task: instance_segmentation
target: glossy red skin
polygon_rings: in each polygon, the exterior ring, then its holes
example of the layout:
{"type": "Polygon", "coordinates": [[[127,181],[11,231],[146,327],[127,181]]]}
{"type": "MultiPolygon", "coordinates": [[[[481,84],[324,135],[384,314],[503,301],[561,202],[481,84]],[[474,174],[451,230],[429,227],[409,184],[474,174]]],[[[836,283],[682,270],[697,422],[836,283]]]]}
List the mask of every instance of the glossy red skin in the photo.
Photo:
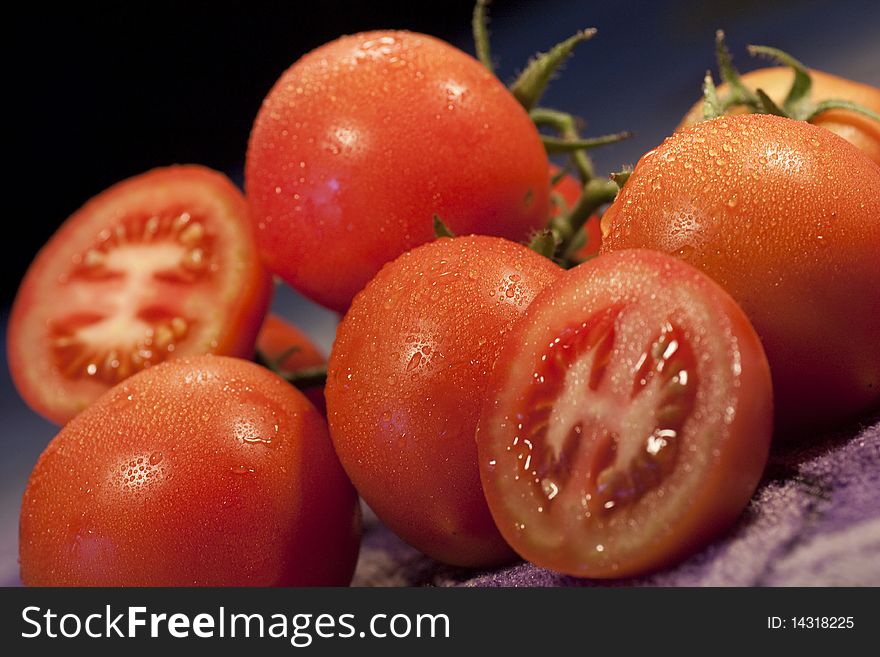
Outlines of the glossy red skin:
{"type": "MultiPolygon", "coordinates": [[[[258,335],[256,347],[259,352],[271,360],[275,360],[295,347],[295,351],[286,356],[279,365],[282,372],[295,372],[302,369],[326,365],[326,358],[308,336],[297,327],[275,314],[268,314],[258,335]]],[[[303,394],[309,399],[322,414],[326,415],[326,406],[324,397],[323,386],[314,386],[302,390],[303,394]]]]}
{"type": "Polygon", "coordinates": [[[750,318],[762,340],[773,372],[777,419],[784,430],[833,423],[880,406],[880,288],[876,283],[880,250],[880,168],[860,151],[830,131],[802,122],[766,115],[739,115],[699,124],[677,132],[640,160],[633,174],[606,214],[610,229],[603,242],[602,253],[631,248],[651,248],[671,253],[709,274],[733,296],[750,318]]]}
{"type": "MultiPolygon", "coordinates": [[[[729,527],[741,513],[760,480],[767,458],[772,432],[772,388],[769,370],[759,339],[742,311],[720,286],[694,268],[659,252],[632,250],[600,256],[570,270],[539,295],[503,341],[504,358],[496,362],[477,431],[480,473],[488,504],[503,536],[521,556],[540,566],[580,577],[609,578],[639,575],[669,565],[689,555],[729,527]],[[660,326],[649,318],[680,323],[697,361],[690,384],[697,384],[696,403],[682,428],[673,472],[631,506],[623,506],[606,515],[591,505],[593,520],[572,514],[555,515],[552,504],[522,472],[516,451],[518,428],[527,425],[535,412],[528,400],[536,387],[561,383],[536,379],[557,336],[566,329],[576,327],[610,306],[624,309],[615,321],[616,332],[606,375],[617,398],[604,417],[617,421],[630,409],[633,377],[649,335],[660,326]],[[597,526],[596,515],[604,520],[605,526],[597,526]]],[[[573,474],[554,497],[561,502],[570,494],[580,501],[589,483],[573,474]]],[[[531,454],[538,454],[545,434],[530,434],[531,454]]],[[[587,462],[596,462],[595,449],[582,437],[578,449],[594,449],[587,462]]],[[[627,439],[626,424],[605,426],[627,439]]],[[[584,394],[584,411],[591,411],[589,394],[584,394]]],[[[571,379],[566,368],[566,386],[571,379]]]]}
{"type": "MultiPolygon", "coordinates": [[[[586,242],[573,255],[576,260],[581,261],[586,260],[597,255],[600,248],[602,236],[599,219],[597,215],[591,215],[586,222],[583,229],[586,234],[586,242]]],[[[565,174],[551,190],[551,204],[553,199],[552,194],[560,194],[567,208],[571,209],[577,202],[582,191],[582,186],[578,180],[569,174],[565,174]]],[[[551,179],[560,172],[559,168],[551,164],[550,169],[551,179]]],[[[559,215],[560,208],[554,204],[552,209],[551,216],[559,215]]]]}
{"type": "MultiPolygon", "coordinates": [[[[860,113],[841,109],[825,111],[810,120],[812,124],[831,130],[864,152],[880,166],[880,123],[860,113]]],[[[810,74],[812,81],[810,96],[811,102],[816,103],[826,100],[846,100],[880,113],[880,89],[870,85],[811,69],[810,74]]],[[[746,73],[741,76],[743,83],[750,89],[762,89],[776,102],[781,105],[792,85],[794,73],[790,67],[767,67],[746,73]]],[[[691,125],[702,120],[702,99],[694,105],[682,121],[680,127],[691,125]]],[[[718,87],[719,94],[726,94],[729,90],[725,83],[718,87]]]]}
{"type": "MultiPolygon", "coordinates": [[[[201,323],[198,337],[191,336],[179,344],[174,356],[212,353],[250,358],[259,328],[271,298],[271,278],[261,264],[249,224],[249,211],[242,193],[222,174],[196,164],[155,169],[116,184],[93,198],[66,220],[37,255],[20,286],[11,311],[7,341],[10,369],[16,388],[31,408],[53,422],[63,424],[105,392],[111,385],[96,379],[70,379],[60,373],[49,352],[48,324],[57,316],[60,303],[69,292],[57,279],[71,267],[71,258],[90,246],[102,230],[113,226],[116,218],[134,212],[159,212],[171,205],[192,210],[197,217],[203,212],[210,220],[207,229],[213,236],[219,271],[209,290],[203,290],[200,303],[192,306],[192,313],[201,323]]],[[[161,292],[159,302],[178,293],[172,284],[161,292]]]]}
{"type": "Polygon", "coordinates": [[[432,218],[436,212],[455,234],[490,234],[525,241],[532,230],[543,227],[549,212],[548,161],[535,126],[508,90],[481,63],[446,43],[419,33],[384,31],[342,37],[307,54],[284,73],[267,96],[253,126],[246,161],[246,188],[262,254],[268,267],[296,289],[327,307],[344,313],[356,293],[388,262],[402,253],[433,238],[432,218]]]}
{"type": "Polygon", "coordinates": [[[499,357],[502,338],[538,292],[557,278],[562,269],[522,246],[497,237],[473,236],[438,240],[417,248],[386,265],[357,297],[339,327],[330,360],[326,393],[331,433],[339,458],[364,500],[391,529],[416,548],[443,562],[470,567],[496,565],[514,556],[495,528],[480,487],[474,432],[484,392],[493,363],[499,357]]]}
{"type": "Polygon", "coordinates": [[[250,362],[226,357],[206,356],[169,361],[133,376],[111,390],[62,429],[41,456],[29,480],[23,501],[20,528],[21,579],[28,586],[211,586],[344,585],[349,583],[358,553],[360,518],[356,494],[334,455],[324,419],[297,390],[267,370],[250,362]]]}

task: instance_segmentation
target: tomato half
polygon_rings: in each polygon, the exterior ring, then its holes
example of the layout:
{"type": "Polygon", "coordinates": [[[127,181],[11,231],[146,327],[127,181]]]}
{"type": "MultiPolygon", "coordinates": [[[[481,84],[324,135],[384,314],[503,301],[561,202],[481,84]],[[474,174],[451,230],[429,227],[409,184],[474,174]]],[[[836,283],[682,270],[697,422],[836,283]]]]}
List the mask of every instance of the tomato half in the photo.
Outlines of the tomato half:
{"type": "Polygon", "coordinates": [[[246,192],[253,209],[258,242],[267,266],[297,290],[328,307],[344,313],[354,296],[386,263],[413,247],[433,239],[432,218],[436,212],[456,235],[489,234],[525,241],[532,230],[543,227],[549,212],[548,160],[534,124],[510,92],[478,60],[429,35],[385,30],[342,37],[304,56],[282,75],[266,98],[254,124],[249,143],[246,164],[246,192]]]}
{"type": "Polygon", "coordinates": [[[880,168],[860,151],[830,131],[802,122],[769,115],[752,114],[721,118],[680,130],[642,158],[606,215],[610,230],[603,240],[602,252],[633,248],[650,248],[674,254],[710,275],[738,301],[760,335],[772,368],[778,421],[787,428],[830,424],[880,405],[880,287],[877,283],[880,248],[880,168]]]}
{"type": "Polygon", "coordinates": [[[503,536],[520,555],[538,565],[573,575],[598,578],[634,575],[667,565],[705,544],[737,518],[755,489],[767,459],[772,427],[772,393],[768,365],[755,332],[738,306],[717,284],[692,267],[661,253],[634,250],[598,257],[569,271],[536,298],[504,342],[504,358],[497,361],[477,432],[480,472],[489,506],[503,536]]]}
{"type": "Polygon", "coordinates": [[[34,586],[186,586],[345,585],[350,581],[358,551],[360,519],[357,497],[334,454],[323,418],[295,388],[265,369],[244,360],[210,355],[170,361],[144,371],[119,384],[66,425],[45,450],[32,473],[23,499],[20,529],[20,562],[23,583],[34,586]]]}
{"type": "MultiPolygon", "coordinates": [[[[299,328],[275,314],[268,314],[257,338],[256,348],[261,355],[271,361],[281,360],[276,364],[282,373],[293,373],[307,369],[325,365],[327,360],[310,338],[299,328]]],[[[302,392],[322,413],[326,413],[323,386],[305,388],[302,392]]]]}
{"type": "Polygon", "coordinates": [[[441,239],[409,251],[385,267],[356,298],[338,329],[330,360],[326,392],[331,435],[340,460],[365,501],[388,526],[411,545],[437,559],[454,565],[485,566],[509,560],[513,555],[494,525],[480,487],[474,432],[491,367],[500,354],[502,338],[537,293],[560,275],[560,267],[522,246],[497,237],[473,236],[441,239]]]}
{"type": "MultiPolygon", "coordinates": [[[[836,133],[864,152],[880,166],[880,123],[856,112],[834,108],[818,115],[810,122],[836,133]]],[[[819,71],[809,70],[812,81],[810,98],[813,103],[831,99],[854,102],[874,111],[880,113],[880,88],[819,71]]],[[[790,67],[766,67],[743,74],[741,78],[746,87],[753,90],[762,89],[780,106],[792,85],[794,74],[790,67]]],[[[698,101],[683,119],[679,128],[702,121],[703,101],[698,101]]],[[[728,85],[723,84],[717,88],[720,95],[729,93],[728,85]]],[[[734,108],[734,112],[743,110],[734,108]]]]}
{"type": "Polygon", "coordinates": [[[271,294],[271,280],[260,263],[252,233],[245,198],[224,175],[199,166],[176,166],[154,170],[121,182],[90,200],[64,223],[34,259],[20,287],[12,309],[8,334],[8,353],[13,380],[22,397],[37,412],[58,423],[64,423],[116,383],[130,375],[174,356],[211,353],[250,357],[271,294]]]}

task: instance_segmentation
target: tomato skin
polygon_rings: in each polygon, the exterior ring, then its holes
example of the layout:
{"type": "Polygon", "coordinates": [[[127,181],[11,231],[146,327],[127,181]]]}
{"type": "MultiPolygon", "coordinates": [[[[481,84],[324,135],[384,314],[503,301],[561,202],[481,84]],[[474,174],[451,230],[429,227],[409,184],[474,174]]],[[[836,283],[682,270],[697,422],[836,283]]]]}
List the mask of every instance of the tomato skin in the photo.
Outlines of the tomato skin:
{"type": "Polygon", "coordinates": [[[877,255],[880,251],[880,168],[863,153],[829,131],[805,123],[767,115],[740,115],[702,123],[678,132],[643,157],[607,214],[610,230],[603,242],[602,253],[631,248],[649,248],[672,253],[710,275],[732,295],[750,318],[762,340],[773,372],[778,422],[783,429],[831,423],[878,406],[880,386],[880,289],[877,285],[877,255]]]}
{"type": "MultiPolygon", "coordinates": [[[[834,132],[864,152],[880,166],[880,124],[861,114],[847,110],[834,109],[822,113],[810,122],[834,132]]],[[[880,88],[819,71],[810,69],[812,84],[810,98],[815,103],[830,99],[851,101],[880,113],[880,88]]],[[[750,89],[763,89],[778,105],[783,102],[791,86],[794,74],[790,67],[767,67],[748,72],[741,76],[743,83],[750,89]]],[[[694,104],[680,124],[679,129],[702,121],[703,100],[694,104]]],[[[722,96],[728,92],[728,84],[721,84],[717,89],[722,96]]],[[[733,109],[733,113],[741,110],[733,109]]]]}
{"type": "Polygon", "coordinates": [[[472,567],[498,564],[514,556],[493,525],[480,485],[473,434],[492,363],[499,357],[501,339],[532,298],[562,272],[557,265],[520,245],[495,237],[472,236],[441,239],[411,250],[385,266],[356,298],[338,329],[330,360],[326,393],[331,436],[342,463],[364,500],[393,531],[419,550],[445,563],[472,567]]]}
{"type": "Polygon", "coordinates": [[[168,361],[124,380],[66,425],[41,456],[31,476],[23,500],[20,529],[20,560],[22,581],[29,586],[134,586],[345,585],[350,581],[358,551],[360,520],[357,496],[334,455],[323,418],[297,390],[267,370],[249,362],[226,357],[206,356],[168,361]]]}
{"type": "Polygon", "coordinates": [[[266,266],[299,291],[327,307],[344,313],[354,296],[385,263],[433,237],[432,218],[436,212],[455,234],[485,233],[522,241],[545,223],[549,209],[548,161],[538,134],[528,115],[508,91],[486,68],[468,55],[433,37],[410,32],[382,31],[342,37],[304,56],[282,75],[267,96],[253,126],[246,161],[246,189],[266,266]]]}
{"type": "MultiPolygon", "coordinates": [[[[583,228],[586,234],[586,242],[573,254],[574,258],[581,261],[586,260],[598,254],[601,245],[602,235],[599,218],[595,215],[591,215],[587,220],[583,228]]],[[[571,209],[579,199],[582,191],[582,186],[576,178],[566,173],[557,183],[550,192],[559,194],[567,207],[571,209]]],[[[551,179],[559,173],[560,169],[551,163],[550,170],[551,179]]],[[[560,209],[555,203],[550,216],[555,216],[559,214],[560,209]]]]}
{"type": "MultiPolygon", "coordinates": [[[[202,294],[200,304],[191,299],[191,314],[201,328],[179,345],[178,356],[205,352],[251,358],[257,333],[271,298],[271,278],[260,263],[248,219],[249,211],[243,195],[224,175],[198,165],[180,165],[156,169],[121,182],[94,197],[67,219],[36,256],[19,288],[12,308],[7,339],[7,349],[12,377],[18,391],[31,408],[53,422],[64,424],[109,388],[110,384],[95,377],[84,377],[74,380],[64,376],[51,358],[49,326],[70,293],[59,281],[67,274],[73,260],[90,246],[100,233],[131,212],[159,212],[170,206],[180,209],[191,209],[207,216],[205,221],[221,262],[210,291],[202,294]]],[[[165,288],[158,301],[177,294],[172,287],[165,288]]],[[[108,301],[108,295],[97,294],[96,300],[108,301]]]]}
{"type": "MultiPolygon", "coordinates": [[[[256,347],[258,351],[271,360],[275,360],[293,348],[297,349],[286,356],[279,364],[283,373],[292,373],[302,369],[326,365],[326,358],[310,338],[296,326],[275,314],[270,313],[266,318],[258,336],[256,347]]],[[[326,407],[323,386],[316,386],[301,390],[322,414],[326,415],[326,407]]]]}
{"type": "Polygon", "coordinates": [[[610,578],[638,575],[667,566],[697,550],[730,526],[743,510],[758,484],[767,459],[772,429],[772,389],[769,368],[757,336],[742,311],[725,291],[697,270],[665,254],[641,249],[599,256],[568,271],[537,297],[503,342],[504,357],[496,362],[476,433],[481,478],[490,509],[503,536],[521,556],[540,566],[579,577],[610,578]],[[604,424],[604,436],[617,435],[621,442],[610,454],[626,453],[628,437],[640,436],[646,416],[657,427],[656,404],[639,406],[632,387],[650,331],[668,320],[682,324],[681,335],[694,351],[690,385],[699,386],[679,433],[674,469],[629,506],[619,503],[607,513],[597,501],[594,485],[602,429],[593,434],[591,426],[604,424]],[[566,389],[577,385],[574,398],[584,419],[576,432],[577,457],[562,447],[568,479],[541,492],[533,480],[536,471],[551,472],[542,461],[553,425],[566,419],[564,393],[553,399],[553,410],[542,416],[534,394],[547,386],[566,389]],[[610,308],[615,309],[613,344],[592,362],[606,368],[597,384],[576,374],[580,352],[562,342],[563,351],[552,352],[559,338],[610,308]],[[558,358],[565,365],[551,378],[543,368],[558,358]],[[551,429],[529,432],[536,423],[551,429]]]}

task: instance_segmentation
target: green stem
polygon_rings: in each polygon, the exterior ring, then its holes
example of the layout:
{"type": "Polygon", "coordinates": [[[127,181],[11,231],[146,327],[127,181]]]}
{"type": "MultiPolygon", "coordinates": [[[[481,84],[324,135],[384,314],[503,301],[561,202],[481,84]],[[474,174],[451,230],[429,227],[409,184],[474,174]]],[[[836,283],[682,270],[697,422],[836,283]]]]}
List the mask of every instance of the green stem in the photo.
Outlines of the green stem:
{"type": "Polygon", "coordinates": [[[579,139],[563,138],[557,138],[542,135],[542,141],[548,154],[569,153],[581,150],[587,150],[610,144],[619,142],[631,137],[633,133],[628,132],[615,133],[592,138],[579,139]]]}
{"type": "Polygon", "coordinates": [[[577,235],[589,217],[593,214],[602,206],[613,201],[619,191],[619,187],[613,180],[597,178],[592,180],[585,185],[577,202],[567,214],[554,217],[550,223],[550,228],[553,232],[559,245],[558,252],[567,258],[577,235]]]}
{"type": "Polygon", "coordinates": [[[545,257],[552,259],[554,258],[558,245],[557,238],[552,229],[544,229],[535,234],[528,244],[528,248],[545,257]]]}
{"type": "Polygon", "coordinates": [[[823,112],[835,109],[843,109],[859,113],[868,117],[876,121],[880,122],[880,114],[868,108],[853,102],[844,100],[829,99],[820,102],[811,108],[810,113],[805,116],[803,120],[810,121],[823,112]]]}
{"type": "Polygon", "coordinates": [[[277,374],[296,387],[301,390],[314,387],[325,386],[327,377],[327,370],[326,366],[316,366],[314,367],[304,368],[291,372],[280,372],[277,374]]]}
{"type": "Polygon", "coordinates": [[[491,56],[488,28],[488,16],[487,7],[490,0],[477,0],[474,9],[472,19],[472,28],[477,58],[490,72],[494,73],[494,67],[491,56]]]}
{"type": "Polygon", "coordinates": [[[775,48],[765,46],[749,45],[747,49],[750,55],[767,57],[792,69],[794,73],[794,81],[783,103],[783,108],[788,116],[797,116],[802,105],[809,102],[809,95],[812,83],[809,72],[803,64],[787,53],[775,48]]]}
{"type": "MultiPolygon", "coordinates": [[[[580,138],[575,119],[571,114],[547,108],[535,108],[530,111],[530,116],[537,127],[546,126],[552,127],[560,134],[563,139],[572,140],[579,140],[580,138]]],[[[577,171],[582,184],[586,184],[593,179],[595,175],[592,161],[582,149],[571,154],[571,159],[577,171]]]]}

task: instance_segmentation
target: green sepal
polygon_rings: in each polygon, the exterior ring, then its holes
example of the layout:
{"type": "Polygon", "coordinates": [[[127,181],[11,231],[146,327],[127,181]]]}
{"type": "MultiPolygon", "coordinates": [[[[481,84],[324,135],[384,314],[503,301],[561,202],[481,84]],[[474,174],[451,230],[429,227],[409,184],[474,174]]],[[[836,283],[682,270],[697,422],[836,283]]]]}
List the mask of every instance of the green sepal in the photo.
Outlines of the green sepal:
{"type": "Polygon", "coordinates": [[[757,107],[761,113],[777,115],[777,116],[788,117],[785,111],[781,108],[768,96],[764,90],[759,88],[755,91],[758,98],[758,103],[757,107]]]}
{"type": "Polygon", "coordinates": [[[592,138],[568,139],[570,138],[559,138],[542,135],[542,141],[548,154],[569,153],[582,150],[587,150],[622,141],[632,136],[632,132],[624,131],[626,132],[615,133],[592,138]]]}
{"type": "Polygon", "coordinates": [[[596,32],[596,28],[589,28],[578,32],[573,36],[558,44],[546,53],[539,54],[529,62],[525,69],[510,87],[512,93],[526,110],[530,110],[536,106],[553,76],[573,52],[574,48],[579,44],[590,39],[596,32]]]}
{"type": "Polygon", "coordinates": [[[799,61],[784,51],[772,47],[753,45],[748,45],[747,49],[751,56],[762,56],[770,58],[783,65],[790,67],[794,73],[794,81],[783,103],[782,108],[789,117],[798,118],[803,112],[803,108],[809,103],[809,96],[812,85],[812,80],[806,67],[799,61]]]}
{"type": "Polygon", "coordinates": [[[542,256],[553,259],[559,244],[557,237],[552,229],[546,228],[536,233],[531,239],[527,247],[542,256]]]}
{"type": "Polygon", "coordinates": [[[717,92],[711,72],[707,71],[704,78],[703,91],[703,120],[710,120],[722,115],[724,110],[717,94],[717,92]]]}
{"type": "Polygon", "coordinates": [[[433,227],[435,238],[452,238],[456,236],[443,221],[436,212],[433,216],[433,227]]]}

